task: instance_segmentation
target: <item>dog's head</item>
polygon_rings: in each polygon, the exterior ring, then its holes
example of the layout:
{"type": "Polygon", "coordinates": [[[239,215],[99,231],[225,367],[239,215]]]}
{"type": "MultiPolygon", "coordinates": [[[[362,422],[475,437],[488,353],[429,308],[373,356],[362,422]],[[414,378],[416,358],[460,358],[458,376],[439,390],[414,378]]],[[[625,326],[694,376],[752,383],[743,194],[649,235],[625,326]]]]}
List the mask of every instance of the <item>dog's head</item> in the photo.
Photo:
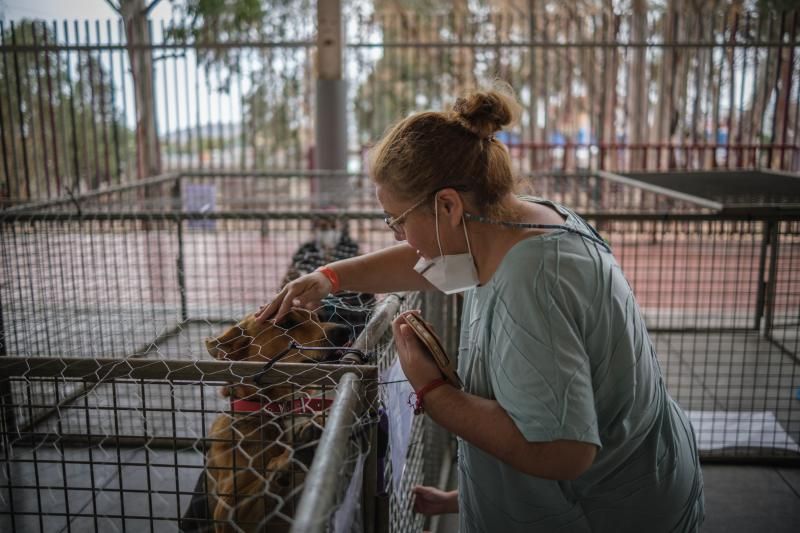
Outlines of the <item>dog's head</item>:
{"type": "MultiPolygon", "coordinates": [[[[350,339],[350,328],[334,323],[321,323],[315,312],[300,308],[294,308],[278,322],[271,320],[259,322],[255,319],[255,315],[251,314],[215,338],[207,338],[204,343],[210,355],[216,359],[234,361],[268,361],[285,351],[293,342],[303,346],[317,347],[344,346],[350,339]]],[[[285,362],[319,362],[330,358],[335,354],[331,351],[290,350],[280,361],[285,362]]]]}
{"type": "MultiPolygon", "coordinates": [[[[333,359],[337,354],[333,351],[292,349],[287,352],[292,342],[302,346],[315,347],[344,346],[350,339],[351,329],[339,324],[320,321],[316,313],[302,308],[294,308],[278,322],[271,320],[260,322],[251,314],[215,338],[206,338],[205,343],[209,354],[216,359],[231,361],[259,361],[266,362],[282,354],[281,362],[312,363],[333,359]]],[[[232,395],[237,398],[250,399],[256,396],[278,398],[286,396],[292,389],[276,385],[261,388],[247,383],[222,387],[221,392],[224,397],[232,395]]]]}

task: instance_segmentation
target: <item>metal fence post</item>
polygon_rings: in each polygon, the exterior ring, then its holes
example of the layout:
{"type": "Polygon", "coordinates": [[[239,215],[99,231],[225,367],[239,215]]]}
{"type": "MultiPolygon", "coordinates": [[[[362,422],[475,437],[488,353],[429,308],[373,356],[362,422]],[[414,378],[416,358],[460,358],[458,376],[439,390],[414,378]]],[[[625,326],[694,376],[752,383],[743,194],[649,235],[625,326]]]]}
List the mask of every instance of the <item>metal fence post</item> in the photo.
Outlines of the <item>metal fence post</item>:
{"type": "MultiPolygon", "coordinates": [[[[370,425],[367,430],[366,438],[369,444],[369,452],[364,466],[363,485],[363,494],[362,498],[363,510],[363,515],[364,533],[374,533],[376,529],[376,507],[378,471],[377,444],[377,423],[370,425]]],[[[367,404],[372,406],[376,401],[378,392],[374,389],[368,393],[367,404]]],[[[377,411],[375,415],[377,418],[377,411]]]]}
{"type": "MultiPolygon", "coordinates": [[[[7,375],[0,379],[0,398],[2,402],[2,412],[0,412],[0,430],[4,436],[10,435],[12,432],[16,432],[16,422],[13,405],[13,393],[9,377],[7,375]]],[[[2,302],[0,302],[0,358],[7,357],[7,344],[3,316],[3,309],[2,302]]],[[[6,448],[6,437],[0,440],[0,448],[6,448]]]]}
{"type": "Polygon", "coordinates": [[[763,301],[765,318],[764,325],[764,337],[769,340],[772,340],[771,333],[773,326],[776,295],[778,265],[779,237],[779,230],[780,222],[776,221],[770,221],[768,225],[769,231],[769,236],[770,256],[767,276],[764,283],[764,297],[763,301]]]}
{"type": "Polygon", "coordinates": [[[334,502],[336,485],[340,480],[338,475],[346,458],[347,440],[351,433],[351,427],[355,423],[357,406],[361,390],[361,382],[354,373],[347,373],[341,378],[335,399],[330,412],[328,420],[317,447],[325,453],[317,453],[304,485],[303,496],[298,505],[294,523],[291,529],[291,533],[307,533],[324,531],[330,518],[329,514],[334,502]]]}
{"type": "Polygon", "coordinates": [[[769,247],[774,221],[764,221],[762,225],[763,229],[762,242],[760,248],[758,274],[758,280],[756,300],[756,307],[754,315],[754,329],[760,332],[761,322],[764,315],[765,297],[765,291],[767,282],[766,273],[766,267],[767,251],[769,247]]]}
{"type": "Polygon", "coordinates": [[[178,254],[176,260],[176,271],[180,301],[181,319],[184,323],[188,320],[187,297],[184,255],[183,223],[184,219],[183,215],[182,194],[182,174],[178,174],[175,180],[172,191],[173,203],[173,211],[175,215],[178,245],[178,254]]]}

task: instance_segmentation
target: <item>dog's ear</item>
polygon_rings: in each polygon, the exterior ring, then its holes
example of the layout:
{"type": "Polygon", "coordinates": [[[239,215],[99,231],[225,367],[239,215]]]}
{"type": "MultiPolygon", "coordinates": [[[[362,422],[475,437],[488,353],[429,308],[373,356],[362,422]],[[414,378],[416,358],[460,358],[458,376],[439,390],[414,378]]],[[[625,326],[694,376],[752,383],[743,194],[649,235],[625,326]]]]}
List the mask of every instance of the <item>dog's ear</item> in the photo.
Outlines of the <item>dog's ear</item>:
{"type": "Polygon", "coordinates": [[[351,327],[336,323],[327,322],[321,324],[325,333],[326,339],[330,346],[346,346],[353,338],[353,330],[351,327]]]}
{"type": "Polygon", "coordinates": [[[295,327],[303,322],[303,318],[298,313],[293,310],[286,314],[280,321],[276,322],[276,325],[282,328],[287,330],[291,329],[295,327]]]}
{"type": "Polygon", "coordinates": [[[288,330],[307,322],[311,321],[314,322],[320,322],[315,312],[304,308],[293,308],[275,324],[284,329],[288,330]]]}

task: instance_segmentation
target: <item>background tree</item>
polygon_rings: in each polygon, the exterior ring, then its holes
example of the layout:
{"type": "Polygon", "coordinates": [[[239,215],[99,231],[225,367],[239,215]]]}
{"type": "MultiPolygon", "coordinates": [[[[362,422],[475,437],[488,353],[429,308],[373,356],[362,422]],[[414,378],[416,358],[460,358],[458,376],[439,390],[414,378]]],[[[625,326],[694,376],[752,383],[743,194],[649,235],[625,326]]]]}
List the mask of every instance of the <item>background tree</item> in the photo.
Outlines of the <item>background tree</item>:
{"type": "MultiPolygon", "coordinates": [[[[774,66],[774,75],[765,68],[762,73],[770,94],[766,95],[761,104],[766,106],[766,102],[774,101],[773,123],[762,124],[760,131],[751,133],[760,141],[784,146],[793,144],[797,145],[798,139],[791,134],[797,131],[798,125],[793,121],[797,119],[800,105],[797,98],[792,102],[791,97],[793,78],[798,71],[798,63],[800,59],[796,53],[797,46],[784,46],[773,53],[771,62],[768,54],[768,62],[774,66]]],[[[796,0],[759,0],[758,9],[762,16],[772,13],[783,13],[782,18],[768,29],[767,39],[774,42],[787,42],[797,43],[800,20],[800,14],[796,0]]],[[[781,167],[787,151],[782,148],[769,151],[767,165],[781,167]]],[[[753,112],[759,118],[760,108],[753,112]]]]}
{"type": "Polygon", "coordinates": [[[148,15],[161,0],[120,0],[105,0],[122,18],[125,30],[128,56],[133,85],[136,118],[137,174],[138,179],[161,174],[161,158],[156,115],[154,80],[155,72],[153,66],[152,39],[148,15]]]}
{"type": "MultiPolygon", "coordinates": [[[[76,58],[50,50],[7,52],[0,57],[0,136],[3,161],[2,168],[3,184],[1,197],[19,200],[32,200],[62,195],[67,192],[97,188],[102,183],[119,182],[129,154],[136,153],[124,140],[131,137],[125,126],[121,111],[115,103],[113,89],[109,73],[95,53],[83,52],[76,58]]],[[[41,22],[25,20],[7,27],[0,24],[3,45],[37,46],[57,43],[55,29],[41,22]]]]}
{"type": "Polygon", "coordinates": [[[310,145],[313,138],[313,124],[306,118],[311,116],[313,88],[313,47],[284,45],[313,41],[313,29],[315,22],[315,4],[309,0],[277,0],[266,4],[260,0],[186,0],[174,3],[174,16],[168,30],[168,39],[175,43],[195,44],[198,65],[208,73],[214,71],[218,85],[210,89],[228,93],[234,80],[244,87],[242,97],[242,137],[253,156],[250,160],[252,167],[262,169],[279,167],[298,168],[305,166],[307,154],[301,148],[310,145]],[[227,43],[255,43],[255,46],[228,47],[203,46],[206,43],[227,43]]]}
{"type": "Polygon", "coordinates": [[[455,95],[477,85],[473,49],[468,47],[460,48],[454,44],[472,42],[477,27],[471,24],[468,2],[459,0],[442,9],[442,4],[433,0],[375,0],[373,12],[360,20],[360,27],[377,33],[376,38],[396,46],[384,49],[380,58],[372,60],[365,51],[356,57],[367,73],[356,88],[355,113],[359,144],[367,144],[380,137],[388,126],[413,110],[429,108],[440,109],[455,95]],[[452,47],[419,47],[414,44],[452,42],[452,47]]]}

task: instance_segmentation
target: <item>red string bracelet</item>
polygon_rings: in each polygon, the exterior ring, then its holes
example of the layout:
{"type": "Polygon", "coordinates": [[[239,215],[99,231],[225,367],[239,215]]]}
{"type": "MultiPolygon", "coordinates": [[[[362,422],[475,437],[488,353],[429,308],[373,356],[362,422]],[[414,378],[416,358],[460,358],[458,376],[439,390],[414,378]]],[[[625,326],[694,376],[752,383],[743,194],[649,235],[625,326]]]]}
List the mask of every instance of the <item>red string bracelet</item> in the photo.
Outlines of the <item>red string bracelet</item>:
{"type": "Polygon", "coordinates": [[[438,387],[447,383],[446,379],[438,378],[429,383],[416,392],[412,392],[409,398],[409,405],[413,407],[415,416],[424,413],[424,408],[423,403],[425,394],[427,394],[438,387]],[[412,403],[412,397],[416,396],[416,401],[412,403]]]}
{"type": "Polygon", "coordinates": [[[321,273],[331,282],[332,287],[330,292],[333,294],[339,292],[340,288],[340,284],[338,276],[335,271],[331,268],[326,265],[320,267],[315,270],[321,273]]]}

